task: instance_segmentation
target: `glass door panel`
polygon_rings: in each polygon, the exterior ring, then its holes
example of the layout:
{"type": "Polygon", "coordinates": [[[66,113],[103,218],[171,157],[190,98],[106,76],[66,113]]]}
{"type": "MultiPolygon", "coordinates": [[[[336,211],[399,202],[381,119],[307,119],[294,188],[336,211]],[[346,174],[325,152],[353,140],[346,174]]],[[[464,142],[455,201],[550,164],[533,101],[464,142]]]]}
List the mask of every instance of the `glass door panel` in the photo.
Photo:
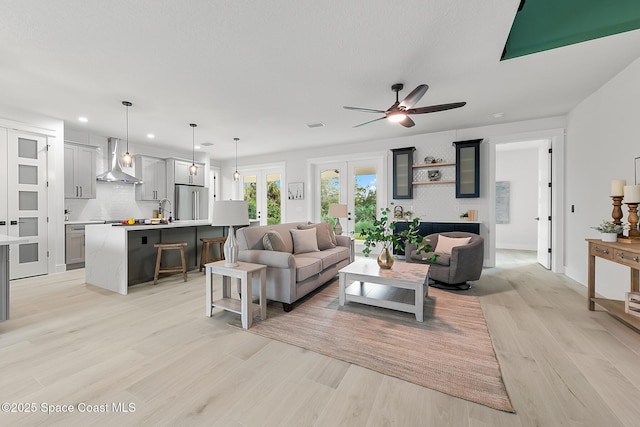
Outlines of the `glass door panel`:
{"type": "Polygon", "coordinates": [[[29,242],[20,244],[16,249],[10,251],[10,267],[11,279],[33,276],[47,273],[48,269],[47,212],[47,189],[46,180],[47,158],[47,137],[21,133],[16,131],[9,131],[7,141],[7,157],[8,161],[7,172],[8,194],[8,235],[29,238],[29,242]]]}
{"type": "Polygon", "coordinates": [[[246,175],[242,177],[243,181],[243,199],[248,202],[249,216],[250,221],[255,221],[259,219],[258,215],[257,202],[257,175],[246,175]]]}
{"type": "Polygon", "coordinates": [[[267,212],[267,225],[279,224],[281,223],[282,203],[281,180],[281,173],[272,173],[266,175],[266,186],[267,190],[266,194],[267,212]]]}
{"type": "Polygon", "coordinates": [[[353,209],[354,215],[352,215],[353,221],[354,239],[359,240],[365,240],[362,236],[362,230],[373,226],[373,221],[376,217],[378,211],[377,192],[377,172],[375,166],[367,165],[369,166],[357,166],[353,167],[353,209]]]}
{"type": "Polygon", "coordinates": [[[340,203],[340,169],[332,168],[327,169],[323,168],[320,172],[320,215],[321,221],[330,223],[332,227],[335,227],[336,219],[328,216],[329,208],[330,204],[336,204],[340,203]]]}

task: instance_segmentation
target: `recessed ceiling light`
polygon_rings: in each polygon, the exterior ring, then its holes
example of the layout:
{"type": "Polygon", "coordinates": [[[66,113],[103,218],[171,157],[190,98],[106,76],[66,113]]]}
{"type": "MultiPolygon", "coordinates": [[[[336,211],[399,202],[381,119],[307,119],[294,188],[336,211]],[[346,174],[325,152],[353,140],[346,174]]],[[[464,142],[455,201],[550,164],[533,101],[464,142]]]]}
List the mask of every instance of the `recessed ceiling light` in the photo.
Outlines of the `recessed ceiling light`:
{"type": "Polygon", "coordinates": [[[194,148],[195,149],[200,149],[200,146],[199,145],[195,145],[194,148]]]}
{"type": "Polygon", "coordinates": [[[88,118],[83,116],[79,117],[78,118],[79,121],[84,123],[88,122],[88,118]]]}
{"type": "Polygon", "coordinates": [[[504,117],[505,113],[501,112],[496,112],[498,113],[494,113],[493,116],[495,118],[500,118],[504,117]]]}
{"type": "Polygon", "coordinates": [[[323,127],[326,125],[322,122],[317,122],[313,123],[307,123],[306,126],[310,128],[318,128],[323,127]]]}
{"type": "Polygon", "coordinates": [[[155,138],[155,135],[151,133],[148,133],[147,136],[150,140],[151,139],[155,138]]]}

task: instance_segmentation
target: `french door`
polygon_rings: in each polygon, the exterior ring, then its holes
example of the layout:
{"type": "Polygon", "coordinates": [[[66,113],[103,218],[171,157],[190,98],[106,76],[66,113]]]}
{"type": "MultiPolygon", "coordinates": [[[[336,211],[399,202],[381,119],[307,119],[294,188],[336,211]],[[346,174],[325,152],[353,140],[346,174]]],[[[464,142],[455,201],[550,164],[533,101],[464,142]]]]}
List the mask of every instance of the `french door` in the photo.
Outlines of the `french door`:
{"type": "Polygon", "coordinates": [[[243,200],[247,201],[249,206],[249,218],[251,222],[262,225],[279,224],[284,221],[283,214],[283,191],[282,187],[283,177],[282,167],[278,167],[266,168],[254,170],[246,170],[240,171],[240,176],[242,196],[243,200]]]}
{"type": "Polygon", "coordinates": [[[384,160],[382,156],[373,158],[343,162],[329,162],[315,165],[314,170],[315,179],[317,180],[314,204],[316,208],[316,221],[327,221],[333,224],[339,219],[343,230],[343,235],[348,235],[356,239],[356,250],[358,250],[358,241],[362,240],[361,235],[362,230],[371,227],[381,208],[386,205],[386,184],[383,171],[384,160]],[[338,219],[329,217],[329,208],[330,204],[345,204],[347,208],[347,217],[338,219]]]}
{"type": "Polygon", "coordinates": [[[7,207],[7,234],[11,236],[28,238],[27,242],[12,246],[10,250],[10,279],[47,274],[48,254],[47,227],[48,204],[47,199],[47,137],[10,130],[7,133],[7,189],[6,193],[7,207]]]}

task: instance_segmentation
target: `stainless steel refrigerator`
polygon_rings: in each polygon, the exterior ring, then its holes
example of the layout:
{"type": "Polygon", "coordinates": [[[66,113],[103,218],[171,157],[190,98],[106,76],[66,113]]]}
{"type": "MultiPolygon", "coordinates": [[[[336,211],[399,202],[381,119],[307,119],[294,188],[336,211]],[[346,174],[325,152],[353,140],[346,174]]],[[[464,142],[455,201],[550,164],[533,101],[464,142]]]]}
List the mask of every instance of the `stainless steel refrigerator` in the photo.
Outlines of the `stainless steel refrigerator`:
{"type": "Polygon", "coordinates": [[[175,185],[175,220],[204,220],[208,219],[208,188],[188,185],[175,185]]]}

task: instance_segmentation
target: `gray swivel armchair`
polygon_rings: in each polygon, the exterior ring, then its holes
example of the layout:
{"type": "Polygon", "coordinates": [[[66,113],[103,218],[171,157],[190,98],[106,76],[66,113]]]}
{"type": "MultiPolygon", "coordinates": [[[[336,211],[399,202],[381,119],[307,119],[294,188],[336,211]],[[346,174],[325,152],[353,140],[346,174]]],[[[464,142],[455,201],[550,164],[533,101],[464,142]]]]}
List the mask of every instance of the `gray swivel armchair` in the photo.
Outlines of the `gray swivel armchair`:
{"type": "Polygon", "coordinates": [[[430,265],[429,275],[437,287],[444,287],[462,290],[471,288],[467,281],[479,280],[482,271],[484,256],[484,238],[473,233],[459,232],[446,232],[427,235],[424,239],[429,239],[429,243],[432,247],[432,251],[437,248],[439,234],[452,238],[472,237],[466,245],[454,247],[450,254],[440,254],[434,263],[428,260],[434,252],[416,254],[416,244],[406,244],[405,249],[406,262],[413,263],[425,263],[430,265]]]}

